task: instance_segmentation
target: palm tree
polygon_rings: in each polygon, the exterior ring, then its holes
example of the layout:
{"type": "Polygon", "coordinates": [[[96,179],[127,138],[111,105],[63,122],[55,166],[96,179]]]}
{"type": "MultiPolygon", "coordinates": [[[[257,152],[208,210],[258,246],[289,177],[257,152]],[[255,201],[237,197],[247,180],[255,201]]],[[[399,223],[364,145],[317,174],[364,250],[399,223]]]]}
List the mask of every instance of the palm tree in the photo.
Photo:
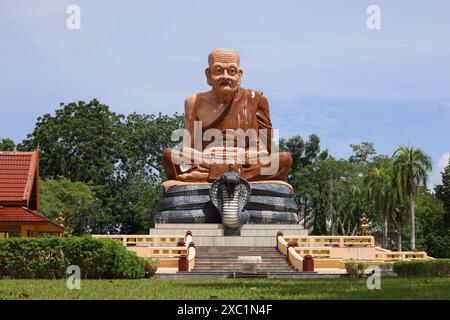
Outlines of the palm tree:
{"type": "Polygon", "coordinates": [[[393,156],[393,175],[394,181],[401,197],[408,197],[409,204],[410,226],[410,232],[411,250],[415,250],[415,223],[414,200],[414,195],[417,194],[418,190],[421,185],[426,186],[428,174],[432,169],[432,161],[430,156],[420,149],[410,148],[403,146],[399,146],[393,156]]]}
{"type": "Polygon", "coordinates": [[[358,230],[358,224],[359,218],[363,213],[368,211],[367,208],[367,204],[363,195],[365,193],[365,189],[359,184],[354,184],[350,186],[351,190],[351,198],[348,212],[351,217],[354,224],[353,229],[349,230],[351,235],[355,235],[358,230]]]}
{"type": "Polygon", "coordinates": [[[396,224],[397,238],[397,242],[396,246],[398,251],[402,251],[402,242],[403,222],[403,214],[401,210],[397,207],[394,210],[394,217],[396,224]]]}
{"type": "Polygon", "coordinates": [[[383,218],[383,232],[383,247],[386,247],[388,242],[388,219],[391,215],[392,211],[392,194],[393,196],[392,187],[392,180],[389,174],[383,169],[375,168],[368,173],[364,178],[364,182],[366,185],[368,193],[368,200],[374,201],[374,207],[377,214],[383,218]]]}

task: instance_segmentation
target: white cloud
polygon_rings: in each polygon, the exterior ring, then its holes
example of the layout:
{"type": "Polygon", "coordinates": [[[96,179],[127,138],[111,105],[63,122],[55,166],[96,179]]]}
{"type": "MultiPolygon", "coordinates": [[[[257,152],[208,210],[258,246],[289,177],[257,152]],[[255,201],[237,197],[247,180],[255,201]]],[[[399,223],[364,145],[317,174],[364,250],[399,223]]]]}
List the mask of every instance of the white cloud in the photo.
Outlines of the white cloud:
{"type": "Polygon", "coordinates": [[[445,152],[440,158],[438,162],[437,166],[434,171],[433,176],[432,183],[433,185],[437,185],[442,183],[442,177],[441,172],[443,172],[444,168],[448,165],[450,156],[450,152],[445,152]]]}

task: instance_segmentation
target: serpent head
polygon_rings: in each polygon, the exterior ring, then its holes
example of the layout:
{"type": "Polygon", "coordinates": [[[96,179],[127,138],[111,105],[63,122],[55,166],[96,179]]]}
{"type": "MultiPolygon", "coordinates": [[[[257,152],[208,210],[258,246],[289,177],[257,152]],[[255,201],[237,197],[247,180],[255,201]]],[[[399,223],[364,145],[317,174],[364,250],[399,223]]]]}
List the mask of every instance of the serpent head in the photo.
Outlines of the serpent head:
{"type": "Polygon", "coordinates": [[[230,167],[229,169],[222,177],[218,179],[212,184],[209,192],[211,201],[221,214],[223,225],[232,229],[236,229],[249,220],[249,215],[244,209],[245,206],[250,198],[251,190],[249,183],[230,167]]]}

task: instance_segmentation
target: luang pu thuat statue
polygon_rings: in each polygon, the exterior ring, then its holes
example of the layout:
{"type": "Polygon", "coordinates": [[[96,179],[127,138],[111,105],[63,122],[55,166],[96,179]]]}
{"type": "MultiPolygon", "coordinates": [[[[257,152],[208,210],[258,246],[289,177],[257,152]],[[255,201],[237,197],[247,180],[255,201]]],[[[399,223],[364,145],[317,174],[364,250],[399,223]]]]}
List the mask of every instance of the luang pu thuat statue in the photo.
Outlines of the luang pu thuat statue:
{"type": "Polygon", "coordinates": [[[258,91],[240,87],[243,71],[240,67],[240,56],[235,50],[217,49],[209,53],[208,66],[205,71],[207,82],[212,87],[211,91],[191,95],[185,99],[185,127],[182,145],[178,148],[165,150],[163,157],[164,168],[167,176],[170,180],[163,183],[163,193],[155,220],[160,223],[213,223],[222,222],[226,227],[235,229],[246,223],[298,223],[297,208],[291,186],[282,180],[290,170],[292,163],[291,155],[285,152],[279,153],[272,152],[272,127],[267,99],[258,91]]]}

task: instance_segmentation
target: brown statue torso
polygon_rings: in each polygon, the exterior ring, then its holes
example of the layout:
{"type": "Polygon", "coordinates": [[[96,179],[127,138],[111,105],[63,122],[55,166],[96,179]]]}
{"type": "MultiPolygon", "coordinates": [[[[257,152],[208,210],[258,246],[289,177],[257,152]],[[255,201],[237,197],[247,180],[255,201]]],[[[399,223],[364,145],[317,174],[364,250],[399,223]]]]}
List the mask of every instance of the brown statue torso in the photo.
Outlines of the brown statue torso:
{"type": "MultiPolygon", "coordinates": [[[[194,132],[194,121],[201,121],[202,127],[202,134],[209,129],[216,129],[222,132],[225,143],[226,129],[241,129],[245,131],[251,129],[258,131],[260,129],[271,130],[271,124],[269,116],[269,109],[267,101],[261,92],[249,89],[239,88],[235,94],[233,101],[228,105],[218,103],[214,97],[214,92],[210,92],[200,93],[189,98],[185,107],[185,128],[190,132],[192,136],[191,146],[194,146],[192,133],[194,132]]],[[[203,148],[209,144],[209,141],[203,141],[203,148]]]]}
{"type": "MultiPolygon", "coordinates": [[[[292,160],[289,154],[283,153],[271,154],[271,133],[272,125],[270,119],[268,100],[263,96],[262,92],[240,87],[236,92],[231,103],[227,105],[218,103],[213,91],[195,94],[187,98],[185,104],[185,127],[191,136],[190,148],[194,148],[201,152],[213,142],[203,138],[204,133],[209,129],[216,129],[221,132],[224,145],[227,140],[227,129],[241,129],[245,131],[252,129],[258,134],[257,151],[265,150],[272,158],[277,156],[278,170],[272,175],[261,175],[261,163],[251,164],[239,164],[234,167],[242,177],[250,181],[284,179],[291,166],[292,160]],[[201,121],[201,138],[200,136],[201,146],[195,144],[194,139],[200,139],[194,132],[194,125],[195,121],[201,121]],[[266,138],[261,139],[261,129],[265,129],[266,138]]],[[[181,170],[179,166],[172,163],[170,150],[166,150],[164,154],[164,166],[169,179],[178,179],[179,175],[188,174],[193,171],[205,171],[205,178],[180,179],[184,181],[213,181],[219,178],[228,168],[229,164],[206,164],[194,165],[187,171],[181,170]]],[[[245,149],[248,145],[246,140],[245,149]]]]}

